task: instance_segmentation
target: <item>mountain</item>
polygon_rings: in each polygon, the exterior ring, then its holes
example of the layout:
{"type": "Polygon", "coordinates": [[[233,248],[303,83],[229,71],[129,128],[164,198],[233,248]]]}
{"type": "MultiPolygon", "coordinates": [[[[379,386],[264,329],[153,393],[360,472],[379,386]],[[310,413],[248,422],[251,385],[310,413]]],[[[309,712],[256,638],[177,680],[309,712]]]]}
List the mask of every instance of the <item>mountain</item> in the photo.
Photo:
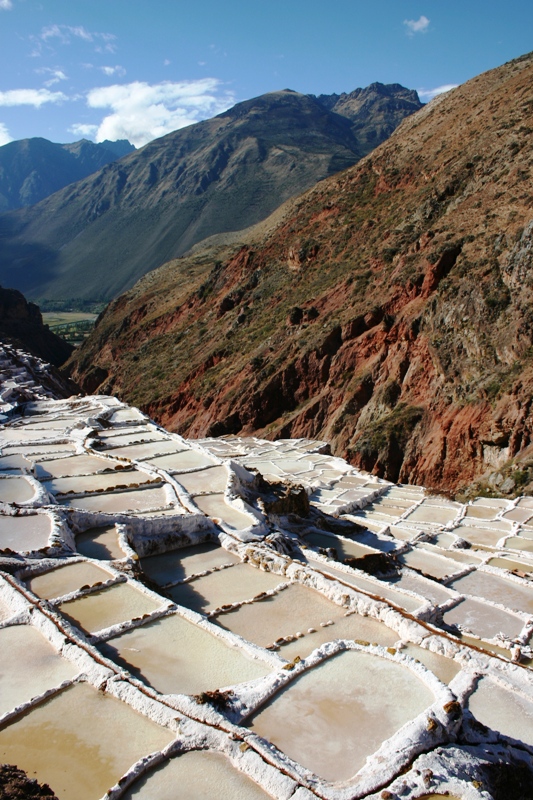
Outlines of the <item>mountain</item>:
{"type": "Polygon", "coordinates": [[[67,185],[86,177],[111,162],[134,150],[134,146],[125,140],[114,142],[107,141],[97,144],[84,139],[77,142],[66,144],[55,144],[43,138],[32,138],[11,142],[0,147],[0,211],[6,211],[34,204],[67,185]]]}
{"type": "Polygon", "coordinates": [[[376,141],[421,105],[416,93],[399,87],[384,87],[381,95],[374,86],[369,90],[358,90],[366,99],[352,121],[351,116],[326,109],[324,102],[289,90],[270,93],[238,104],[219,116],[166,135],[91,176],[60,191],[35,206],[0,217],[0,280],[24,291],[29,297],[53,300],[75,298],[96,301],[108,300],[134,284],[140,276],[187,251],[194,244],[215,234],[244,229],[267,217],[283,202],[315,184],[319,180],[354,164],[367,152],[372,134],[372,108],[377,107],[376,141]],[[365,130],[360,142],[356,127],[363,124],[365,130]]]}
{"type": "Polygon", "coordinates": [[[330,441],[334,452],[383,477],[455,492],[482,478],[487,491],[533,490],[533,200],[533,58],[530,54],[482,75],[439,97],[403,122],[386,142],[354,167],[323,182],[287,206],[278,223],[225,252],[197,252],[146,276],[138,285],[109,305],[87,343],[71,358],[70,369],[80,384],[116,393],[183,435],[257,433],[266,437],[314,437],[330,441]]]}

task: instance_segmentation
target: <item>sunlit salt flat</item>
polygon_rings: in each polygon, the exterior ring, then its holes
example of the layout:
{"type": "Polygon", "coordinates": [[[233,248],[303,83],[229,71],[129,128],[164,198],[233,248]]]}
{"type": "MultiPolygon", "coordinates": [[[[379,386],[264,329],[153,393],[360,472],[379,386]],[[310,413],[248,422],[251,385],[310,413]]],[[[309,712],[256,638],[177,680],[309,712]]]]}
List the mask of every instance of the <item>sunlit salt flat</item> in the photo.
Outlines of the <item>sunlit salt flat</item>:
{"type": "Polygon", "coordinates": [[[487,599],[511,609],[520,609],[529,613],[533,614],[533,588],[526,585],[521,585],[511,580],[495,575],[477,570],[462,577],[452,583],[453,588],[460,593],[478,596],[487,599]]]}
{"type": "Polygon", "coordinates": [[[78,590],[85,585],[91,586],[99,582],[104,582],[114,578],[113,574],[89,562],[77,562],[65,566],[61,566],[32,578],[26,581],[28,588],[35,594],[42,598],[49,599],[63,596],[78,590]]]}
{"type": "Polygon", "coordinates": [[[239,558],[218,545],[213,543],[206,543],[201,545],[195,545],[170,551],[162,554],[141,559],[141,565],[144,572],[154,581],[160,585],[182,580],[195,574],[227,564],[236,564],[240,562],[239,558]]]}
{"type": "Polygon", "coordinates": [[[225,501],[224,494],[214,494],[195,496],[194,501],[198,508],[207,515],[221,520],[227,527],[237,530],[243,530],[249,527],[253,524],[253,518],[235,508],[225,501]]]}
{"type": "Polygon", "coordinates": [[[229,760],[222,754],[203,751],[190,751],[168,761],[147,774],[123,795],[124,800],[177,800],[176,787],[179,787],[180,796],[189,800],[205,800],[209,798],[227,798],[233,800],[266,800],[271,797],[249,778],[232,766],[229,760]]]}
{"type": "Polygon", "coordinates": [[[0,502],[9,503],[24,503],[30,501],[35,495],[35,489],[27,479],[23,476],[9,476],[0,479],[0,502]]]}
{"type": "Polygon", "coordinates": [[[74,664],[61,657],[38,630],[29,625],[17,625],[0,629],[0,715],[7,712],[52,688],[59,686],[62,682],[73,678],[79,670],[74,664]],[[27,657],[31,652],[31,658],[27,657]]]}
{"type": "Polygon", "coordinates": [[[142,490],[124,491],[115,493],[99,494],[91,496],[72,498],[65,497],[61,499],[61,504],[74,508],[91,511],[98,511],[106,513],[112,513],[145,512],[168,506],[167,494],[164,487],[159,488],[149,488],[142,490]]]}
{"type": "Polygon", "coordinates": [[[203,470],[179,475],[177,479],[182,486],[192,495],[202,492],[214,493],[215,492],[222,492],[225,490],[228,478],[228,472],[226,468],[222,466],[214,466],[203,470]]]}
{"type": "Polygon", "coordinates": [[[0,731],[0,758],[3,763],[16,764],[41,783],[48,783],[55,794],[66,800],[94,800],[103,796],[136,761],[152,752],[159,751],[172,741],[173,733],[137,713],[126,704],[85,684],[77,684],[42,704],[0,731]]]}
{"type": "Polygon", "coordinates": [[[110,588],[61,604],[58,609],[73,622],[87,632],[94,632],[154,611],[165,601],[160,604],[144,593],[125,583],[121,583],[110,588]]]}
{"type": "Polygon", "coordinates": [[[265,663],[251,657],[200,627],[174,614],[123,634],[100,646],[102,653],[125,667],[135,675],[161,693],[168,694],[176,693],[195,694],[254,679],[267,674],[271,668],[265,663]]]}
{"type": "Polygon", "coordinates": [[[51,518],[45,514],[31,514],[20,516],[6,516],[0,515],[0,549],[9,548],[14,551],[21,552],[36,550],[46,546],[52,529],[51,518]]]}
{"type": "Polygon", "coordinates": [[[354,588],[384,599],[410,612],[414,611],[424,604],[424,597],[417,598],[396,590],[384,581],[372,581],[359,574],[347,571],[346,572],[336,569],[329,564],[319,564],[315,562],[312,564],[313,568],[330,575],[348,584],[354,588]]]}
{"type": "Polygon", "coordinates": [[[238,564],[227,569],[215,572],[208,575],[177,586],[170,591],[173,600],[177,603],[202,613],[207,613],[222,605],[247,600],[264,591],[274,588],[283,582],[283,578],[277,575],[265,572],[245,564],[238,564]]]}
{"type": "Polygon", "coordinates": [[[132,486],[136,487],[154,480],[148,473],[133,469],[85,476],[67,477],[51,479],[44,484],[47,490],[54,495],[72,493],[100,492],[132,486]]]}
{"type": "Polygon", "coordinates": [[[399,558],[401,562],[412,568],[437,579],[441,579],[460,571],[460,566],[451,559],[419,549],[415,549],[403,554],[399,558]]]}
{"type": "Polygon", "coordinates": [[[516,637],[522,629],[524,624],[521,618],[479,601],[467,598],[443,615],[444,622],[449,625],[458,625],[484,639],[493,639],[500,632],[510,638],[516,637]]]}
{"type": "Polygon", "coordinates": [[[489,547],[496,547],[498,543],[505,535],[504,531],[485,528],[480,528],[472,526],[461,525],[453,530],[454,534],[462,538],[475,545],[479,545],[489,547]]]}
{"type": "Polygon", "coordinates": [[[108,526],[100,528],[92,528],[76,535],[76,548],[79,553],[89,558],[104,560],[122,559],[125,555],[120,546],[119,539],[115,526],[108,526]]]}
{"type": "Polygon", "coordinates": [[[533,703],[518,694],[507,690],[487,677],[483,677],[469,700],[469,708],[476,718],[485,725],[511,738],[520,740],[533,747],[533,703]]]}
{"type": "Polygon", "coordinates": [[[79,475],[88,475],[106,470],[113,469],[121,464],[120,462],[91,455],[77,455],[66,458],[46,460],[42,461],[36,465],[36,475],[39,479],[69,477],[79,475]]]}
{"type": "Polygon", "coordinates": [[[213,465],[213,460],[208,455],[193,449],[178,451],[172,455],[166,456],[164,462],[158,459],[157,465],[165,469],[169,469],[179,471],[183,470],[196,469],[213,465]]]}
{"type": "Polygon", "coordinates": [[[310,533],[305,536],[305,541],[311,546],[317,548],[328,549],[332,548],[335,552],[334,556],[335,560],[343,561],[348,558],[353,558],[358,559],[370,554],[377,553],[374,549],[358,543],[333,535],[310,533]]]}
{"type": "Polygon", "coordinates": [[[412,671],[401,665],[364,652],[349,651],[341,653],[301,676],[280,692],[253,718],[250,727],[296,761],[329,781],[342,781],[352,777],[364,764],[367,757],[375,751],[406,722],[416,716],[434,701],[433,694],[412,671]]]}
{"type": "Polygon", "coordinates": [[[533,539],[527,538],[524,536],[515,536],[507,539],[504,545],[506,549],[522,550],[528,553],[533,553],[533,539]]]}

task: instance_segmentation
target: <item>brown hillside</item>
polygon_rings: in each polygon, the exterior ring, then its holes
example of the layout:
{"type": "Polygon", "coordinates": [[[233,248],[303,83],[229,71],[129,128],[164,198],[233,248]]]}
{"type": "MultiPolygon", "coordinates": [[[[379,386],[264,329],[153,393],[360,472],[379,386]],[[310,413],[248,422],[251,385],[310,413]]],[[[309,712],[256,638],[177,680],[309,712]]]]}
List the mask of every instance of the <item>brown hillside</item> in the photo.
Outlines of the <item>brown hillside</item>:
{"type": "MultiPolygon", "coordinates": [[[[513,456],[526,453],[532,436],[533,344],[533,182],[532,178],[533,58],[530,54],[480,76],[436,100],[404,122],[388,141],[352,169],[322,182],[291,205],[275,230],[235,251],[209,251],[176,261],[151,274],[108,307],[91,338],[71,361],[74,378],[89,388],[111,391],[140,406],[169,427],[189,436],[256,431],[265,436],[312,436],[330,440],[333,451],[384,477],[456,491],[483,474],[500,470],[513,456]]],[[[531,476],[524,467],[514,478],[526,485],[531,476]]]]}

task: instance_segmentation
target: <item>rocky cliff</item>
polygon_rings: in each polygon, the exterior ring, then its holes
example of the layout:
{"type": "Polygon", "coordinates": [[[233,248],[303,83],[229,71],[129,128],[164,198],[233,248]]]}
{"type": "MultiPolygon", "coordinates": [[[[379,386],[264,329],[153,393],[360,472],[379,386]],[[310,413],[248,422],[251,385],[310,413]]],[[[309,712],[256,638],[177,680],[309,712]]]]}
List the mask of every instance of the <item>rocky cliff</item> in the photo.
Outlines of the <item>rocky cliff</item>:
{"type": "Polygon", "coordinates": [[[390,139],[356,166],[321,183],[292,204],[273,232],[246,242],[237,251],[197,254],[154,272],[109,306],[89,341],[70,361],[74,377],[92,389],[115,392],[146,410],[169,427],[189,436],[257,431],[264,436],[318,437],[330,441],[333,451],[382,477],[457,492],[484,475],[491,488],[532,487],[528,456],[532,436],[533,270],[533,59],[530,54],[480,76],[436,100],[402,123],[390,139]]]}
{"type": "Polygon", "coordinates": [[[58,367],[62,365],[72,352],[73,347],[50,330],[44,323],[38,306],[32,303],[28,303],[24,297],[18,290],[0,288],[0,341],[8,343],[58,367]]]}

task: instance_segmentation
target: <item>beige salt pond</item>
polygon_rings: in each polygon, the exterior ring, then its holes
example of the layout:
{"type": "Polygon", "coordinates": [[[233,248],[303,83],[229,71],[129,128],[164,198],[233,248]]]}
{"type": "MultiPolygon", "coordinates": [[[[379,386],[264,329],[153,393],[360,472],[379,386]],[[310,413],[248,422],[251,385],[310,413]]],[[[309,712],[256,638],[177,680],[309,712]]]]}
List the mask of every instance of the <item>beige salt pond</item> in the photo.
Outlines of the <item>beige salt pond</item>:
{"type": "Polygon", "coordinates": [[[137,760],[167,746],[174,738],[171,732],[134,711],[126,704],[85,684],[76,684],[37,707],[0,731],[0,758],[3,763],[16,764],[41,783],[47,783],[61,800],[94,800],[103,796],[137,760]]]}
{"type": "Polygon", "coordinates": [[[0,549],[9,548],[18,552],[24,552],[36,550],[46,546],[52,529],[52,522],[49,516],[45,514],[31,514],[22,516],[0,516],[0,549]]]}
{"type": "Polygon", "coordinates": [[[0,471],[19,469],[30,469],[32,465],[32,462],[25,458],[25,455],[15,453],[14,454],[0,457],[0,471]]]}
{"type": "Polygon", "coordinates": [[[117,492],[69,499],[64,497],[61,501],[62,505],[83,510],[110,513],[146,512],[168,506],[167,494],[164,487],[117,492]]]}
{"type": "Polygon", "coordinates": [[[154,480],[148,473],[135,470],[123,470],[115,472],[72,477],[66,477],[48,480],[43,485],[51,494],[58,495],[73,493],[105,492],[130,486],[136,487],[154,480]]]}
{"type": "Polygon", "coordinates": [[[399,560],[409,567],[437,579],[441,579],[461,571],[461,567],[451,559],[439,555],[435,555],[424,550],[416,549],[403,554],[399,556],[399,560]]]}
{"type": "Polygon", "coordinates": [[[76,535],[76,548],[79,553],[89,558],[93,558],[101,560],[111,560],[124,558],[125,554],[120,546],[118,534],[115,526],[108,526],[100,528],[92,528],[76,535]]]}
{"type": "Polygon", "coordinates": [[[192,495],[202,492],[214,493],[215,492],[222,492],[225,490],[228,478],[228,472],[226,468],[222,466],[215,466],[200,471],[183,474],[177,477],[178,482],[192,495]]]}
{"type": "Polygon", "coordinates": [[[489,558],[488,563],[489,566],[498,567],[510,571],[519,571],[528,574],[533,573],[533,563],[516,559],[518,558],[499,557],[489,558]]]}
{"type": "Polygon", "coordinates": [[[5,453],[14,454],[21,454],[31,456],[45,456],[49,454],[56,456],[59,454],[71,455],[75,449],[74,445],[69,443],[53,444],[44,444],[25,446],[9,446],[9,450],[5,453]]]}
{"type": "Polygon", "coordinates": [[[157,460],[157,466],[175,471],[179,471],[193,469],[197,469],[213,465],[213,460],[208,455],[192,449],[182,450],[166,457],[164,463],[161,463],[161,459],[157,460]]]}
{"type": "Polygon", "coordinates": [[[443,615],[444,622],[448,625],[460,625],[463,629],[467,629],[480,638],[490,640],[497,636],[500,632],[510,638],[517,637],[525,623],[518,617],[488,604],[467,598],[443,615]]]}
{"type": "Polygon", "coordinates": [[[173,582],[179,581],[198,573],[228,564],[235,564],[240,563],[240,559],[217,544],[210,543],[199,545],[194,545],[167,552],[162,554],[141,559],[141,565],[144,573],[160,586],[173,582]]]}
{"type": "Polygon", "coordinates": [[[432,505],[423,502],[405,518],[410,522],[440,524],[444,525],[455,519],[460,507],[446,506],[443,507],[432,505]]]}
{"type": "Polygon", "coordinates": [[[9,711],[52,688],[59,686],[63,681],[72,679],[79,671],[75,665],[61,657],[36,629],[28,625],[17,625],[0,629],[0,715],[9,711]],[[32,658],[27,658],[30,652],[32,658]]]}
{"type": "Polygon", "coordinates": [[[151,613],[165,603],[162,598],[160,604],[144,593],[125,583],[121,583],[104,590],[61,604],[58,609],[76,625],[80,627],[87,632],[95,632],[142,615],[151,613]]]}
{"type": "Polygon", "coordinates": [[[120,466],[120,462],[112,459],[107,459],[91,455],[76,455],[60,459],[53,459],[42,461],[36,465],[36,477],[40,479],[52,478],[71,477],[79,475],[87,475],[99,472],[108,469],[114,469],[116,466],[120,466]]]}
{"type": "Polygon", "coordinates": [[[99,582],[102,583],[114,578],[114,575],[89,562],[76,562],[65,566],[61,566],[32,578],[26,581],[28,587],[33,593],[42,598],[47,599],[57,598],[78,590],[85,585],[91,586],[99,582]]]}
{"type": "Polygon", "coordinates": [[[514,581],[489,573],[477,570],[462,577],[452,583],[452,587],[460,593],[481,597],[511,609],[520,610],[533,614],[533,588],[526,585],[521,585],[514,581]]]}
{"type": "Polygon", "coordinates": [[[223,524],[229,528],[236,530],[244,530],[254,524],[254,518],[245,514],[227,503],[224,498],[224,494],[210,494],[193,497],[195,505],[206,515],[221,520],[223,524]]]}
{"type": "Polygon", "coordinates": [[[179,787],[179,796],[188,800],[205,800],[209,798],[227,798],[233,800],[266,800],[271,797],[249,778],[234,768],[225,756],[218,753],[202,751],[190,751],[168,761],[143,777],[123,795],[123,800],[177,800],[176,787],[179,787]]]}
{"type": "Polygon", "coordinates": [[[0,502],[9,503],[24,503],[33,499],[36,493],[34,488],[30,482],[23,476],[10,476],[0,478],[0,502]]]}
{"type": "Polygon", "coordinates": [[[250,599],[261,592],[273,589],[284,581],[283,577],[257,569],[246,564],[238,564],[227,569],[221,570],[177,586],[170,591],[171,596],[174,602],[205,614],[223,605],[250,599]]]}
{"type": "Polygon", "coordinates": [[[279,693],[255,716],[249,725],[255,732],[269,740],[290,757],[328,781],[342,781],[350,778],[363,767],[367,757],[373,753],[402,726],[434,702],[434,695],[413,671],[400,664],[361,651],[347,651],[335,656],[297,678],[279,693]]]}
{"type": "Polygon", "coordinates": [[[506,549],[522,550],[528,553],[533,553],[533,539],[527,538],[524,536],[517,536],[508,538],[505,542],[504,547],[506,549]]]}
{"type": "Polygon", "coordinates": [[[107,448],[106,453],[109,452],[115,456],[143,461],[148,461],[152,462],[152,459],[163,454],[173,453],[179,448],[179,444],[175,441],[171,440],[159,440],[155,442],[136,445],[124,446],[119,446],[111,448],[107,448]]]}
{"type": "Polygon", "coordinates": [[[370,554],[377,554],[376,550],[361,544],[333,535],[310,533],[305,536],[305,540],[311,547],[326,549],[333,548],[336,553],[335,560],[343,561],[347,558],[353,558],[358,559],[370,554]]]}
{"type": "Polygon", "coordinates": [[[482,677],[469,700],[469,709],[481,723],[511,738],[520,740],[533,747],[533,704],[514,692],[507,690],[487,677],[482,677]]]}
{"type": "Polygon", "coordinates": [[[99,646],[103,655],[124,666],[136,676],[153,687],[157,691],[164,694],[195,694],[255,679],[266,675],[271,669],[268,664],[250,656],[207,631],[174,613],[162,619],[147,624],[114,638],[99,646]]]}

